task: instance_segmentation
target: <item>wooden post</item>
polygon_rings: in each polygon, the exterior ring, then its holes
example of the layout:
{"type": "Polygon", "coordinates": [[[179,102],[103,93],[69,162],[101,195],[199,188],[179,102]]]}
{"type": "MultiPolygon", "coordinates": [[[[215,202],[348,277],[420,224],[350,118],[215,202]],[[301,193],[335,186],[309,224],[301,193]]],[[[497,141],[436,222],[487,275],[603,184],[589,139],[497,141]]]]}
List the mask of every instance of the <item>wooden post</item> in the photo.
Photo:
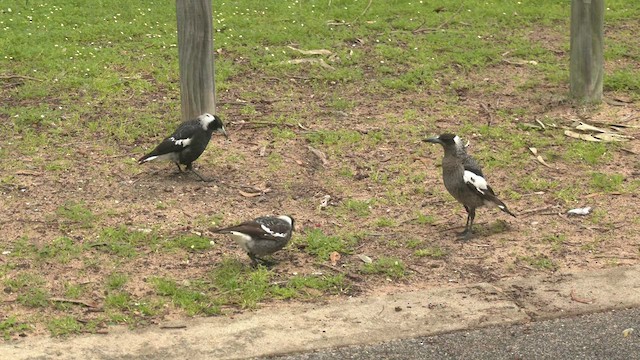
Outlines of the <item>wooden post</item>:
{"type": "Polygon", "coordinates": [[[179,60],[181,93],[181,112],[183,121],[192,119],[206,112],[215,114],[215,94],[213,48],[213,29],[212,0],[176,0],[179,60]]]}
{"type": "Polygon", "coordinates": [[[571,9],[570,60],[570,82],[571,96],[578,101],[588,103],[598,103],[602,102],[603,84],[603,34],[604,12],[604,0],[571,0],[571,9]]]}

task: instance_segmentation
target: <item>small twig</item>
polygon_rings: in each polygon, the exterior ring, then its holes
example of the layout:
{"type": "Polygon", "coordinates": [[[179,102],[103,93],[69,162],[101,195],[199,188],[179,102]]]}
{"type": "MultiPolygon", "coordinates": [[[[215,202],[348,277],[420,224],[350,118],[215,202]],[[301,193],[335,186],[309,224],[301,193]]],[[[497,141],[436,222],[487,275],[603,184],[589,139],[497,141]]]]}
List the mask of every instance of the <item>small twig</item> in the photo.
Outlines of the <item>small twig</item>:
{"type": "Polygon", "coordinates": [[[52,298],[48,299],[53,302],[65,302],[75,304],[83,305],[89,308],[97,309],[101,307],[98,306],[90,303],[86,301],[74,299],[61,298],[52,298]]]}
{"type": "Polygon", "coordinates": [[[187,325],[185,324],[172,324],[168,323],[170,324],[164,324],[160,325],[160,328],[163,329],[180,329],[187,328],[187,325]]]}
{"type": "Polygon", "coordinates": [[[486,112],[489,118],[488,123],[487,121],[487,126],[491,126],[491,125],[493,121],[493,115],[487,105],[482,102],[480,102],[480,105],[482,109],[486,112]]]}
{"type": "Polygon", "coordinates": [[[463,4],[462,6],[461,4],[451,17],[444,22],[439,25],[435,28],[431,28],[421,29],[420,28],[422,25],[416,29],[411,32],[414,34],[422,33],[425,32],[434,32],[439,30],[446,26],[453,21],[453,20],[460,12],[463,8],[463,4]]]}
{"type": "Polygon", "coordinates": [[[360,15],[359,15],[351,22],[354,23],[368,11],[372,4],[372,1],[374,0],[369,0],[368,4],[367,5],[360,15]]]}
{"type": "Polygon", "coordinates": [[[535,213],[545,211],[555,207],[555,205],[548,205],[550,206],[546,206],[532,209],[519,213],[520,216],[524,216],[531,215],[535,213]]]}
{"type": "Polygon", "coordinates": [[[575,289],[572,289],[570,295],[572,301],[573,299],[573,301],[585,304],[590,304],[594,302],[596,300],[594,299],[585,299],[577,297],[575,293],[575,289]]]}
{"type": "Polygon", "coordinates": [[[614,259],[627,260],[636,260],[640,259],[639,257],[635,256],[629,256],[609,255],[595,255],[594,258],[614,259]]]}
{"type": "Polygon", "coordinates": [[[31,80],[35,81],[42,82],[43,80],[36,78],[28,76],[22,75],[17,75],[14,74],[10,75],[0,75],[0,79],[6,80],[17,79],[24,79],[31,80]]]}

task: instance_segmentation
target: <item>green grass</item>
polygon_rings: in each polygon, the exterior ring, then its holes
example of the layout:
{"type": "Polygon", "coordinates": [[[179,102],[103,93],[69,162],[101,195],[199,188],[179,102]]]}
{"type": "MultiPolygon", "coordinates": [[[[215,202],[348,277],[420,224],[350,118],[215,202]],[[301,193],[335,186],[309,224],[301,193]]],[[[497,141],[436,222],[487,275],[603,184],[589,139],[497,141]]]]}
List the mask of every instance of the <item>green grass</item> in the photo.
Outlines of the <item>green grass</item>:
{"type": "Polygon", "coordinates": [[[138,249],[143,246],[150,246],[158,243],[158,238],[153,232],[149,232],[137,230],[131,230],[123,226],[117,227],[109,227],[102,229],[98,237],[98,241],[92,245],[93,247],[119,257],[127,258],[131,258],[138,255],[138,249]]]}
{"type": "Polygon", "coordinates": [[[83,330],[83,325],[79,322],[72,316],[61,316],[63,317],[54,318],[50,319],[47,323],[47,327],[50,332],[52,336],[67,336],[73,334],[80,334],[83,330]]]}
{"type": "Polygon", "coordinates": [[[175,307],[183,309],[186,315],[191,316],[199,314],[211,315],[218,314],[220,311],[219,307],[214,303],[212,298],[203,292],[184,286],[179,286],[174,280],[163,278],[153,278],[149,281],[155,289],[156,293],[161,296],[168,297],[175,307]]]}
{"type": "Polygon", "coordinates": [[[178,248],[183,249],[190,252],[202,252],[211,249],[211,240],[207,238],[193,234],[185,234],[172,239],[165,244],[169,248],[178,248]]]}
{"type": "Polygon", "coordinates": [[[122,289],[129,279],[128,275],[127,274],[119,273],[111,273],[106,279],[106,285],[109,290],[115,290],[122,289]]]}
{"type": "Polygon", "coordinates": [[[1,321],[0,322],[0,335],[1,333],[4,340],[9,340],[13,335],[29,331],[31,328],[28,324],[20,322],[15,316],[9,316],[1,321]]]}
{"type": "Polygon", "coordinates": [[[557,252],[561,250],[563,245],[566,241],[566,235],[562,234],[551,234],[543,237],[542,242],[550,244],[551,246],[552,251],[557,252]]]}
{"type": "Polygon", "coordinates": [[[611,192],[620,192],[622,189],[622,185],[625,177],[621,174],[607,174],[596,172],[593,173],[591,173],[591,185],[596,191],[611,192]]]}
{"type": "Polygon", "coordinates": [[[355,239],[347,236],[331,236],[324,234],[322,230],[318,229],[313,229],[308,232],[302,241],[306,246],[305,251],[321,260],[328,260],[331,253],[336,252],[343,254],[348,254],[352,252],[351,247],[355,244],[355,239]]]}
{"type": "Polygon", "coordinates": [[[54,260],[60,263],[65,264],[71,260],[79,257],[83,251],[83,246],[75,243],[73,239],[64,236],[54,239],[51,243],[43,245],[38,251],[39,258],[43,259],[54,260]]]}
{"type": "Polygon", "coordinates": [[[431,247],[427,247],[422,249],[418,249],[414,251],[414,256],[418,257],[422,257],[441,258],[446,256],[447,252],[443,249],[437,246],[433,246],[431,247]]]}
{"type": "Polygon", "coordinates": [[[590,142],[579,140],[574,140],[569,143],[569,147],[565,153],[565,157],[576,162],[583,162],[589,165],[598,165],[611,159],[611,154],[608,148],[608,144],[600,142],[590,142]]]}
{"type": "Polygon", "coordinates": [[[72,224],[80,227],[85,228],[91,227],[96,219],[96,215],[93,214],[90,209],[88,209],[84,203],[80,202],[68,202],[56,209],[56,215],[61,218],[72,224]]]}
{"type": "Polygon", "coordinates": [[[543,270],[547,270],[554,271],[558,269],[558,265],[556,264],[554,260],[547,256],[542,254],[538,254],[534,256],[524,256],[519,259],[536,269],[543,270]]]}
{"type": "Polygon", "coordinates": [[[365,274],[376,274],[383,275],[390,278],[395,279],[400,279],[406,276],[406,266],[402,260],[397,258],[389,257],[382,257],[370,263],[363,264],[361,271],[365,274]]]}

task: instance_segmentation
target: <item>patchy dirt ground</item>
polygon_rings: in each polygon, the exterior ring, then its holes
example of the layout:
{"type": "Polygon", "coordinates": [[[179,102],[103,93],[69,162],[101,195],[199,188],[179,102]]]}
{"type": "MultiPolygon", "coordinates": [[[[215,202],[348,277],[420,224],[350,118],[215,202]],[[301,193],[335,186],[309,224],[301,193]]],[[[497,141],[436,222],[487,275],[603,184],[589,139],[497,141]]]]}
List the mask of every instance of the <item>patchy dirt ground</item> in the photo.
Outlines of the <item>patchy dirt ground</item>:
{"type": "MultiPolygon", "coordinates": [[[[239,90],[219,93],[219,112],[227,123],[230,141],[215,137],[195,167],[203,174],[216,180],[205,184],[190,174],[175,174],[175,166],[164,163],[136,164],[132,161],[154,145],[165,133],[153,139],[140,139],[136,146],[120,146],[106,134],[74,142],[63,160],[73,165],[65,170],[51,171],[45,166],[59,160],[52,149],[42,148],[20,158],[22,168],[10,170],[11,180],[0,184],[3,240],[0,258],[5,280],[27,271],[42,276],[50,296],[63,298],[66,284],[80,284],[87,289],[80,300],[99,306],[105,299],[104,276],[118,270],[131,276],[124,289],[133,299],[151,294],[147,278],[161,275],[184,282],[202,279],[225,258],[234,257],[248,264],[248,259],[230,239],[211,235],[209,230],[219,218],[224,226],[265,214],[287,213],[295,216],[298,226],[292,244],[274,257],[280,261],[273,268],[276,281],[296,274],[347,273],[349,288],[337,295],[316,294],[318,300],[493,280],[542,272],[604,268],[638,263],[640,249],[637,182],[640,173],[639,116],[637,103],[629,103],[623,94],[605,94],[609,102],[596,109],[575,108],[565,101],[567,89],[545,86],[542,80],[522,90],[542,74],[534,67],[504,63],[477,74],[469,74],[468,83],[482,86],[452,86],[444,79],[441,90],[414,94],[395,93],[384,96],[371,94],[356,86],[336,84],[334,90],[354,105],[342,110],[328,104],[334,95],[314,92],[313,81],[297,78],[263,79],[269,95],[253,100],[242,99],[239,90]],[[476,221],[476,236],[469,242],[459,242],[453,234],[464,226],[466,213],[445,191],[439,170],[442,148],[422,143],[421,138],[446,131],[463,132],[472,152],[483,163],[506,152],[525,161],[514,166],[494,166],[487,170],[487,179],[518,217],[513,219],[496,210],[480,209],[476,221]],[[100,228],[122,225],[132,229],[153,229],[164,236],[195,232],[211,237],[216,246],[205,252],[155,252],[143,246],[144,255],[129,259],[112,257],[93,248],[66,263],[14,256],[21,238],[37,249],[64,234],[79,244],[94,244],[100,228]],[[581,121],[598,124],[624,123],[623,133],[634,139],[621,145],[607,145],[607,160],[593,165],[565,156],[579,140],[564,137],[563,131],[581,121]],[[326,234],[358,234],[358,240],[351,253],[343,253],[335,265],[319,261],[305,251],[304,236],[312,228],[320,228],[326,234]],[[362,273],[360,254],[376,260],[385,257],[400,259],[405,265],[404,277],[362,273]],[[56,210],[68,202],[83,202],[98,219],[86,229],[56,216],[56,210]],[[550,146],[538,149],[550,167],[542,166],[526,147],[515,148],[509,138],[512,134],[525,138],[548,137],[550,146]],[[623,175],[622,190],[598,191],[589,186],[591,172],[623,175]],[[308,135],[320,131],[356,130],[357,140],[313,143],[308,135]],[[347,200],[371,201],[366,215],[358,215],[345,208],[347,200]],[[260,121],[272,114],[296,114],[300,124],[260,121]],[[591,205],[595,211],[588,217],[567,217],[567,209],[591,205]],[[555,184],[541,189],[523,188],[522,178],[555,184]],[[484,136],[472,126],[501,127],[501,135],[484,136]],[[545,131],[522,130],[521,124],[537,124],[536,119],[548,126],[545,131]],[[443,251],[438,255],[415,255],[419,249],[443,251]],[[319,206],[326,195],[331,196],[326,209],[319,206]],[[310,149],[310,145],[324,154],[326,162],[310,149]],[[453,113],[447,110],[451,104],[461,109],[453,113]],[[250,115],[243,110],[250,106],[256,111],[250,115]]],[[[0,305],[0,313],[34,321],[33,335],[46,331],[41,316],[70,314],[84,322],[98,316],[85,306],[37,308],[19,304],[16,293],[5,288],[0,305]]],[[[180,310],[168,308],[136,325],[159,323],[185,316],[180,310]]],[[[240,77],[237,81],[248,89],[253,85],[240,77]]],[[[108,108],[102,110],[104,122],[109,120],[108,108]]]]}

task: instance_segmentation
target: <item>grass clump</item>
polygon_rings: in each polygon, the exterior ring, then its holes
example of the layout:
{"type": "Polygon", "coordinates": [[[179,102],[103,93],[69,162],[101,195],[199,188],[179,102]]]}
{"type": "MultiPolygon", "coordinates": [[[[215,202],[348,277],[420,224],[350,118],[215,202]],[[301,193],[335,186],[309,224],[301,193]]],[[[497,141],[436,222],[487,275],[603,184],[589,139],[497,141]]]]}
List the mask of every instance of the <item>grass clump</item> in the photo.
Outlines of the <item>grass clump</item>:
{"type": "Polygon", "coordinates": [[[527,256],[521,257],[521,260],[534,268],[541,270],[545,270],[554,271],[559,267],[552,259],[547,256],[542,254],[539,254],[534,256],[527,256]]]}
{"type": "Polygon", "coordinates": [[[89,210],[83,202],[67,202],[61,206],[56,209],[56,215],[59,217],[64,219],[68,223],[76,225],[82,228],[89,228],[93,226],[93,222],[98,218],[89,210]]]}
{"type": "Polygon", "coordinates": [[[382,257],[376,261],[369,263],[363,265],[362,272],[366,274],[381,274],[393,279],[398,279],[402,278],[406,276],[406,267],[403,261],[399,259],[390,257],[382,257]]]}
{"type": "Polygon", "coordinates": [[[155,289],[156,293],[161,296],[169,297],[174,306],[183,309],[188,316],[193,316],[199,314],[212,315],[220,313],[220,309],[207,294],[204,293],[195,289],[191,289],[186,286],[179,286],[174,280],[157,277],[159,278],[152,278],[151,283],[155,289]]]}
{"type": "Polygon", "coordinates": [[[4,340],[9,340],[14,334],[19,333],[30,330],[32,328],[27,324],[19,322],[15,316],[9,316],[0,322],[0,335],[1,333],[4,340]]]}
{"type": "Polygon", "coordinates": [[[47,322],[47,326],[52,336],[65,336],[73,334],[80,334],[83,330],[83,325],[79,322],[72,316],[62,316],[64,317],[53,318],[47,322]]]}
{"type": "Polygon", "coordinates": [[[347,289],[348,285],[343,274],[337,275],[323,275],[319,276],[313,275],[298,275],[291,277],[285,286],[274,286],[269,290],[274,297],[282,299],[291,299],[296,298],[311,299],[320,296],[325,293],[340,293],[347,289]]]}
{"type": "Polygon", "coordinates": [[[432,246],[434,247],[427,247],[422,249],[418,249],[414,251],[414,256],[419,257],[424,257],[439,258],[443,257],[447,255],[447,252],[441,248],[437,246],[432,246]]]}
{"type": "Polygon", "coordinates": [[[212,279],[213,283],[217,289],[223,295],[217,300],[223,303],[237,305],[243,308],[253,308],[262,300],[269,295],[270,279],[272,275],[271,271],[263,267],[259,267],[252,271],[243,264],[234,260],[224,260],[221,265],[212,272],[212,279]]]}
{"type": "Polygon", "coordinates": [[[188,234],[180,236],[169,241],[166,245],[169,248],[178,248],[183,249],[190,252],[202,252],[211,249],[212,245],[210,240],[204,237],[193,234],[188,234]]]}
{"type": "Polygon", "coordinates": [[[618,192],[622,190],[622,184],[624,180],[624,176],[621,174],[606,174],[597,172],[591,173],[591,184],[593,188],[599,191],[608,192],[618,192]]]}
{"type": "Polygon", "coordinates": [[[355,239],[350,237],[332,236],[325,235],[320,229],[313,229],[307,233],[303,241],[306,245],[306,251],[311,254],[322,260],[328,260],[331,253],[336,252],[343,254],[347,254],[351,253],[351,248],[355,239]]]}
{"type": "Polygon", "coordinates": [[[50,244],[46,244],[39,249],[38,256],[42,259],[51,259],[64,264],[69,262],[71,259],[78,258],[82,252],[82,246],[75,244],[71,238],[63,236],[55,239],[50,244]]]}

